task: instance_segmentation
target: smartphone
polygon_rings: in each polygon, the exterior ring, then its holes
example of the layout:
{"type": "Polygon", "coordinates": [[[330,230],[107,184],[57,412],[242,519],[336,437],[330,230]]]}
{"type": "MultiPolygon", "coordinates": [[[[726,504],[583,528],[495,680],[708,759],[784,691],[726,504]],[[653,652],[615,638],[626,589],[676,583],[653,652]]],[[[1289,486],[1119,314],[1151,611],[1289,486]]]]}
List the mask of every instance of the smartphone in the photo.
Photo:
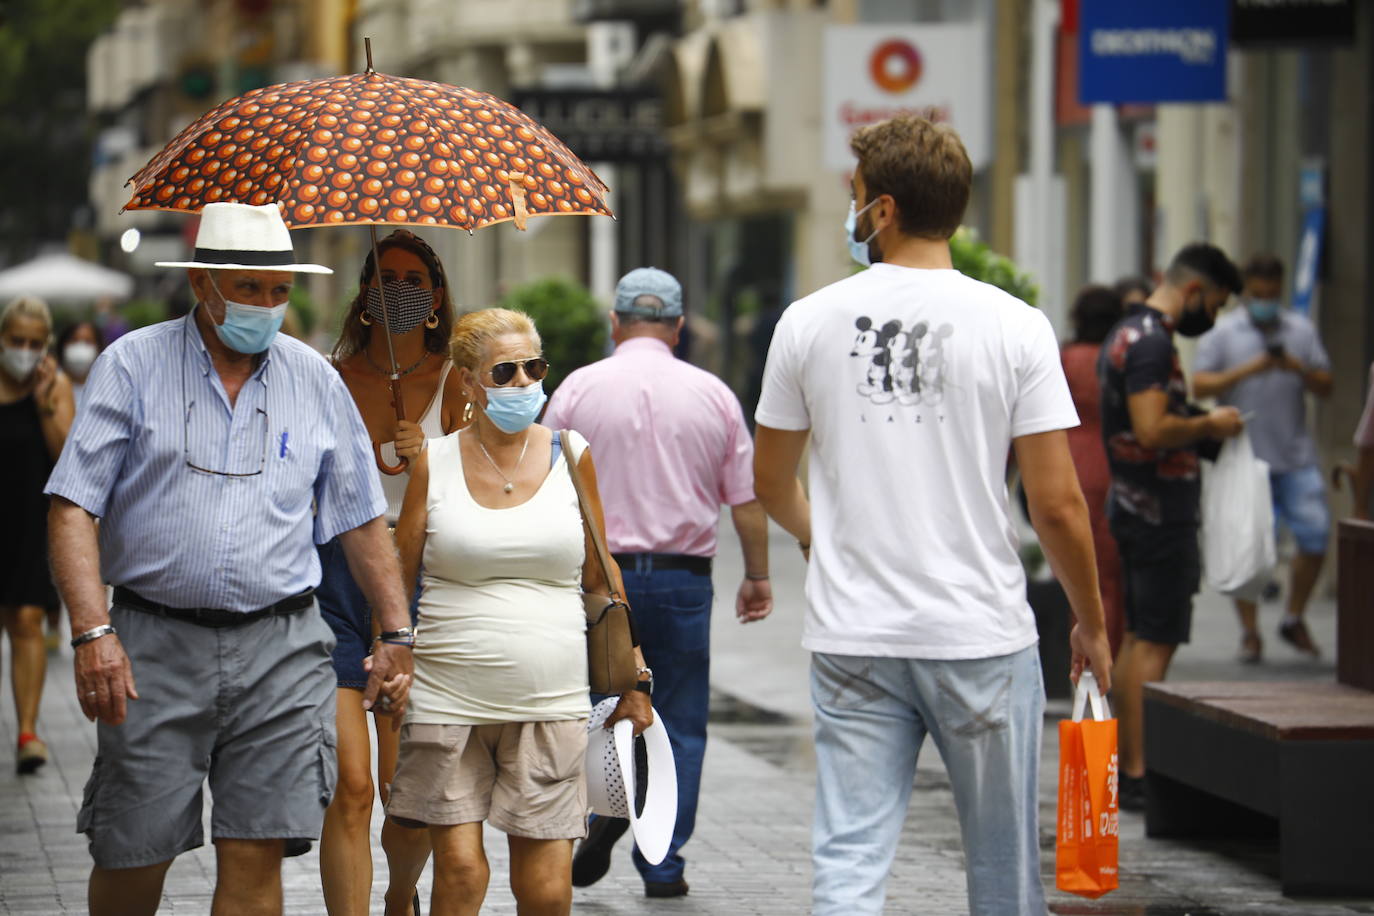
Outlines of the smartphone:
{"type": "Polygon", "coordinates": [[[1284,346],[1280,343],[1271,343],[1267,345],[1267,351],[1270,356],[1276,359],[1281,359],[1285,354],[1284,346]]]}

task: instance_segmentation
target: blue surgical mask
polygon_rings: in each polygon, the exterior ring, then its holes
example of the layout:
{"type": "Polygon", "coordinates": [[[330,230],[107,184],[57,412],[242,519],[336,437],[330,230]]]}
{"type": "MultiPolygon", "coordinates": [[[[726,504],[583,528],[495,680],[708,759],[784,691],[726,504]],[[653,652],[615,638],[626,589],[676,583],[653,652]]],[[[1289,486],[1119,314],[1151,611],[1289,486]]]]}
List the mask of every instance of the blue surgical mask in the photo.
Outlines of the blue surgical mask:
{"type": "Polygon", "coordinates": [[[857,219],[877,202],[876,198],[860,210],[855,210],[855,202],[851,200],[845,223],[845,235],[852,258],[862,266],[870,266],[871,262],[869,251],[869,244],[877,234],[876,228],[864,241],[855,240],[854,234],[857,228],[857,219]]]}
{"type": "Polygon", "coordinates": [[[223,324],[215,325],[215,330],[221,341],[232,350],[244,354],[256,354],[267,350],[283,323],[288,307],[286,303],[272,307],[262,307],[227,300],[215,285],[215,290],[225,305],[225,316],[223,324]]]}
{"type": "Polygon", "coordinates": [[[1281,306],[1280,301],[1275,299],[1248,299],[1246,303],[1246,308],[1252,320],[1257,324],[1268,325],[1273,323],[1278,317],[1281,306]]]}
{"type": "Polygon", "coordinates": [[[515,434],[527,428],[534,422],[547,399],[543,389],[542,380],[523,387],[485,387],[487,402],[484,410],[489,419],[506,434],[515,434]]]}

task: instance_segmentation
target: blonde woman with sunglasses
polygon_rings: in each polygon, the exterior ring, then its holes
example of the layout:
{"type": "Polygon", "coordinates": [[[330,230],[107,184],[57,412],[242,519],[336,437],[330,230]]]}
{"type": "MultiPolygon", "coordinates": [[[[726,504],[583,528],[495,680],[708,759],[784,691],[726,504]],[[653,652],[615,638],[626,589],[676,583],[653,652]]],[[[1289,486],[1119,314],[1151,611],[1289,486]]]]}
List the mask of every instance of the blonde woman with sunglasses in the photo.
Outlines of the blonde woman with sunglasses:
{"type": "MultiPolygon", "coordinates": [[[[535,424],[546,400],[542,383],[548,368],[534,324],[524,314],[489,308],[460,317],[449,348],[466,397],[475,406],[469,427],[433,441],[415,462],[396,535],[407,582],[424,568],[415,645],[416,679],[402,729],[400,754],[387,812],[391,820],[428,828],[435,856],[433,916],[479,913],[490,875],[483,845],[483,821],[508,834],[512,888],[520,913],[559,916],[570,912],[572,843],[586,833],[585,749],[589,706],[584,614],[580,591],[606,593],[608,574],[622,590],[618,568],[603,573],[588,539],[571,474],[577,474],[591,506],[586,524],[604,527],[592,458],[585,439],[571,431],[566,455],[553,431],[535,424]]],[[[629,718],[638,732],[652,723],[647,670],[636,648],[643,687],[623,694],[610,721],[629,718]]]]}

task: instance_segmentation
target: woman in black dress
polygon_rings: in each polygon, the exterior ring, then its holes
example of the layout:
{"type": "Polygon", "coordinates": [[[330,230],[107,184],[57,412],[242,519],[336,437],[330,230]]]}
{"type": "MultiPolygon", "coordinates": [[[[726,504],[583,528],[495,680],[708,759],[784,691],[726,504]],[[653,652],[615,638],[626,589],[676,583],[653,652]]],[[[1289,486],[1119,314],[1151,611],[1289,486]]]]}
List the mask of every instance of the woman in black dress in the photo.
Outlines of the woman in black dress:
{"type": "Polygon", "coordinates": [[[42,624],[44,608],[58,602],[49,574],[46,521],[48,504],[42,490],[66,439],[75,412],[71,384],[47,352],[53,334],[49,308],[38,298],[22,297],[9,303],[0,314],[0,476],[7,484],[0,496],[0,558],[0,619],[10,640],[13,691],[18,723],[17,771],[29,774],[47,762],[47,747],[35,732],[46,664],[42,624]]]}

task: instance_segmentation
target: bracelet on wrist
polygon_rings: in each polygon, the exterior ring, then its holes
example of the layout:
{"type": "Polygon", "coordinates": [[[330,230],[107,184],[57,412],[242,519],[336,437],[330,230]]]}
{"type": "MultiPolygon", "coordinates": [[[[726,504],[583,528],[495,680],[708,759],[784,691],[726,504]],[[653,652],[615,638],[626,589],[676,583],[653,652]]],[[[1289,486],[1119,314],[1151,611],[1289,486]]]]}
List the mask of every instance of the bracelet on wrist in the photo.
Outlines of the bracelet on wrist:
{"type": "Polygon", "coordinates": [[[753,581],[762,581],[767,580],[771,577],[767,573],[761,574],[755,574],[747,572],[745,574],[745,579],[753,581]]]}
{"type": "Polygon", "coordinates": [[[409,626],[405,626],[393,631],[386,631],[380,632],[377,638],[382,641],[403,640],[409,640],[413,641],[415,633],[414,629],[409,626]]]}
{"type": "Polygon", "coordinates": [[[415,642],[413,638],[410,639],[379,639],[378,642],[387,645],[402,646],[413,650],[415,646],[415,642]]]}
{"type": "Polygon", "coordinates": [[[71,648],[76,648],[80,646],[93,641],[107,635],[115,635],[118,631],[111,625],[107,624],[92,628],[74,637],[70,642],[71,648]]]}

